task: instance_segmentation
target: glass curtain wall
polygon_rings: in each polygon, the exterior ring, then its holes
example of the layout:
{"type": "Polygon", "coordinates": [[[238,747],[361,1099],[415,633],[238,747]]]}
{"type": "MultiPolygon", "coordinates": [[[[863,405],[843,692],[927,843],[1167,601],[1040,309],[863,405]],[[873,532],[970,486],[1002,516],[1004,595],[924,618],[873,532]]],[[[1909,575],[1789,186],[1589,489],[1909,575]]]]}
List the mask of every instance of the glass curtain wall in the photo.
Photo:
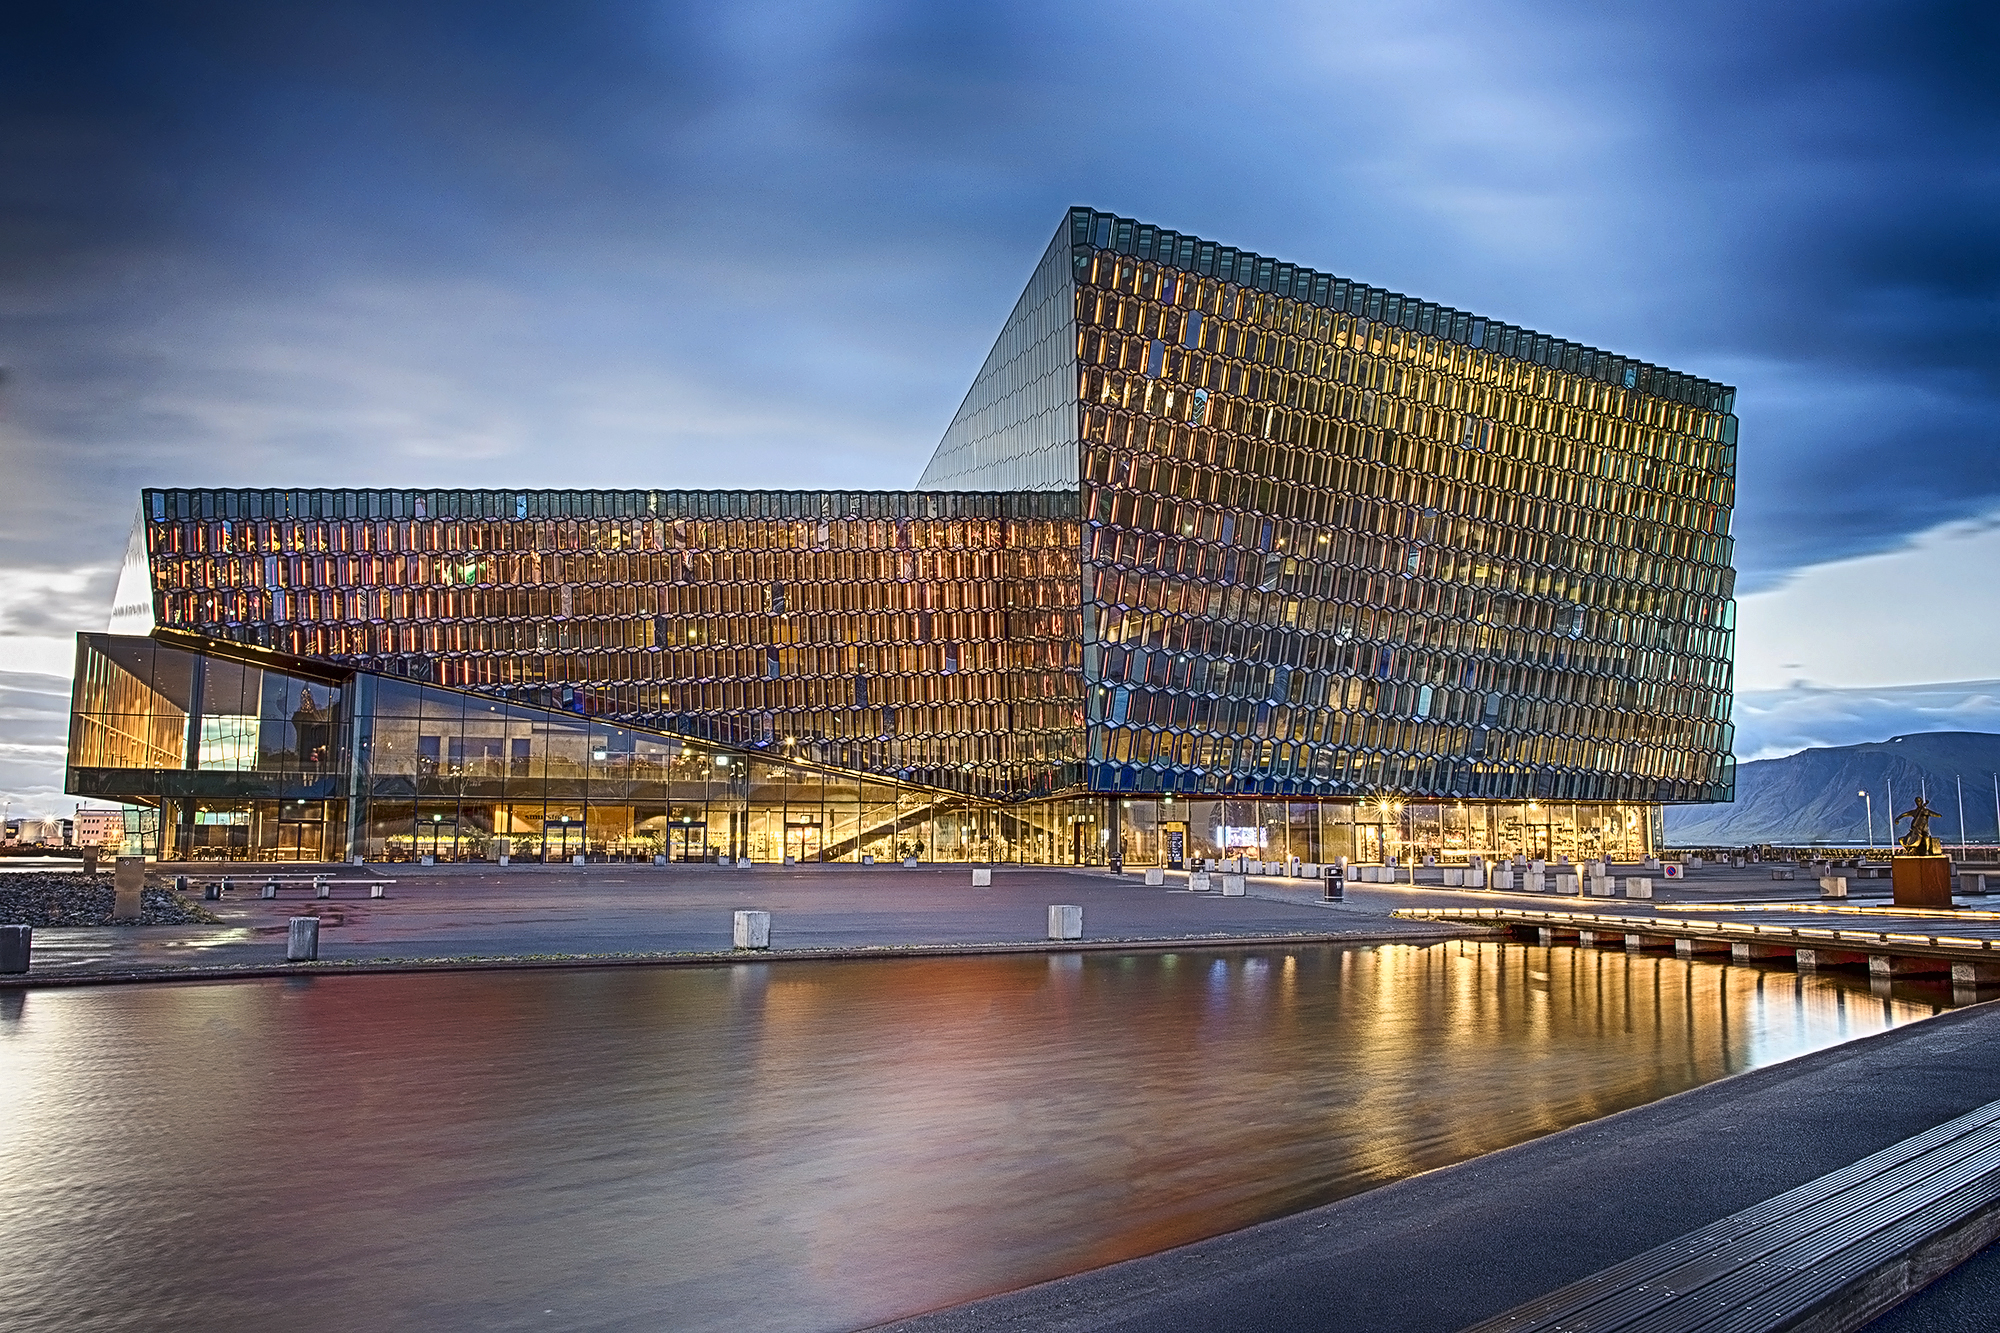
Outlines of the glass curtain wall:
{"type": "Polygon", "coordinates": [[[1402,793],[1532,801],[1709,801],[1729,799],[1734,441],[1733,390],[1128,220],[1073,213],[1084,494],[1085,668],[1093,789],[1298,795],[1402,793]]]}
{"type": "Polygon", "coordinates": [[[1076,491],[1046,493],[146,491],[142,513],[160,627],[489,695],[506,702],[592,716],[726,746],[787,745],[816,763],[999,800],[1051,794],[1082,783],[1076,491]]]}

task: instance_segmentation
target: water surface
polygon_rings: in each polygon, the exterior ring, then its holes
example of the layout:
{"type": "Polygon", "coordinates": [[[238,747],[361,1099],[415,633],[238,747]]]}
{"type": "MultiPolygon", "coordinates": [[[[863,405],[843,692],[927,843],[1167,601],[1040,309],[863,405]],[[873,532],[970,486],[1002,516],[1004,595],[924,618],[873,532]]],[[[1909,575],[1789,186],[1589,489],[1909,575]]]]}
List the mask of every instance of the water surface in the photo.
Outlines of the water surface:
{"type": "Polygon", "coordinates": [[[0,994],[0,1327],[849,1329],[1157,1250],[1295,1211],[1935,1011],[1919,990],[1874,996],[1865,982],[1646,956],[1493,943],[732,965],[709,968],[346,977],[0,994]]]}

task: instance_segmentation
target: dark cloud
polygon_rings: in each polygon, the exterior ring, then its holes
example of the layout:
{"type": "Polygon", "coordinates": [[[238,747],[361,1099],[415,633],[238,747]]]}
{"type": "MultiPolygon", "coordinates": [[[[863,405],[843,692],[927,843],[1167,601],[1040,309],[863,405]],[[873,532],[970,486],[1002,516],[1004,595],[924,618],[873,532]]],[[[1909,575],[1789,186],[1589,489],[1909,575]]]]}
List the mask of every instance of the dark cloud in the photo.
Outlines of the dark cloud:
{"type": "Polygon", "coordinates": [[[1788,755],[1810,747],[1831,747],[1883,741],[1891,736],[1932,731],[1964,731],[2000,733],[2000,680],[1895,687],[1831,689],[1801,685],[1782,689],[1745,691],[1736,698],[1736,752],[1739,762],[1788,755]]]}
{"type": "Polygon", "coordinates": [[[1086,201],[1737,383],[1743,427],[1739,557],[1749,586],[2000,504],[1996,458],[1995,18],[1984,6],[1877,4],[1138,6],[352,4],[328,7],[116,3],[26,11],[0,50],[0,365],[0,435],[9,471],[0,566],[106,563],[117,556],[140,484],[904,484],[914,477],[1065,204],[1086,201]]]}

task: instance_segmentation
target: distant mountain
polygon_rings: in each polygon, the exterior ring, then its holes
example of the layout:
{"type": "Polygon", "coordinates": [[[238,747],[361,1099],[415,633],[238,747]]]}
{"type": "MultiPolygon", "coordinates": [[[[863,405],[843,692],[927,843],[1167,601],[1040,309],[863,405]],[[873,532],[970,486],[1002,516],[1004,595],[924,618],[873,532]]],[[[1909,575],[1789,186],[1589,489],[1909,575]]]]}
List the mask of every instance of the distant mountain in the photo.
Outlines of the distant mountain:
{"type": "Polygon", "coordinates": [[[1931,829],[1944,842],[1991,843],[2000,838],[2000,821],[1996,821],[1994,781],[2000,770],[2000,735],[1978,732],[1940,731],[1893,737],[1889,741],[1828,748],[1811,748],[1785,757],[1744,763],[1737,768],[1735,803],[1668,807],[1664,813],[1666,841],[1671,846],[1725,846],[1868,841],[1868,805],[1858,793],[1865,789],[1873,800],[1874,840],[1886,844],[1892,815],[1908,809],[1921,790],[1942,814],[1931,829]],[[1959,828],[1959,782],[1963,788],[1965,831],[1959,828]]]}

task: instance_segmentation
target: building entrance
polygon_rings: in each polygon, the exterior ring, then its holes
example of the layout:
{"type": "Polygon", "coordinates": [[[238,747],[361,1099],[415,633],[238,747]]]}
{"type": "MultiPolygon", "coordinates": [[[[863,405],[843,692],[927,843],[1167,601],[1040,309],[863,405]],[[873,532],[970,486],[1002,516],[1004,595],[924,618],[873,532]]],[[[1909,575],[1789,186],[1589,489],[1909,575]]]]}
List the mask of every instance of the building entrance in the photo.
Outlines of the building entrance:
{"type": "Polygon", "coordinates": [[[667,827],[668,855],[670,860],[677,862],[691,862],[705,859],[707,824],[703,823],[678,823],[667,827]]]}
{"type": "Polygon", "coordinates": [[[324,859],[325,810],[322,801],[287,801],[279,802],[274,859],[282,861],[301,861],[314,862],[324,859]]]}
{"type": "Polygon", "coordinates": [[[458,825],[455,817],[435,816],[418,821],[415,832],[414,853],[417,857],[430,856],[440,861],[456,860],[458,844],[458,825]]]}
{"type": "Polygon", "coordinates": [[[817,821],[802,821],[787,823],[785,834],[785,852],[801,863],[820,860],[821,826],[817,821]]]}
{"type": "Polygon", "coordinates": [[[586,851],[584,821],[565,818],[545,821],[544,846],[544,860],[567,860],[586,851]]]}

